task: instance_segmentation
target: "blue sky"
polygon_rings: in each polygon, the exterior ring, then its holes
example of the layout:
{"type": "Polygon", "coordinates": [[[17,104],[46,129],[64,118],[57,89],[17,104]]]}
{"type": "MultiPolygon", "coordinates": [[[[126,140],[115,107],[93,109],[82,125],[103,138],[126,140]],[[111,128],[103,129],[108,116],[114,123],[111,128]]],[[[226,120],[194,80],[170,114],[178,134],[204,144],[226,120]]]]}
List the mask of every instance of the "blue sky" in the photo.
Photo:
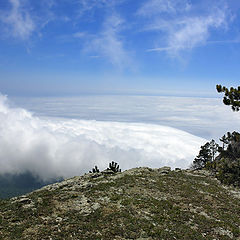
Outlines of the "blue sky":
{"type": "Polygon", "coordinates": [[[0,93],[11,95],[75,95],[85,93],[122,93],[204,95],[215,95],[215,85],[219,83],[229,86],[239,86],[240,70],[240,2],[236,0],[137,0],[38,0],[1,0],[0,6],[0,93]]]}

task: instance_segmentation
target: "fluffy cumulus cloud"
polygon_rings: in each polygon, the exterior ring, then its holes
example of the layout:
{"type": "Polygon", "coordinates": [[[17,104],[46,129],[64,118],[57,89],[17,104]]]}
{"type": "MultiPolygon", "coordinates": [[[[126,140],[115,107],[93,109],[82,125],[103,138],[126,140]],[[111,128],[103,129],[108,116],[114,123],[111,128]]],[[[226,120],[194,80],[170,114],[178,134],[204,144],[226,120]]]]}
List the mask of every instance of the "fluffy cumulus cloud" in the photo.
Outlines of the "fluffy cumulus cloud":
{"type": "Polygon", "coordinates": [[[2,96],[0,98],[0,173],[20,173],[29,171],[45,180],[52,178],[61,176],[66,177],[82,174],[89,171],[92,167],[96,165],[101,169],[106,168],[109,162],[113,160],[119,163],[122,169],[126,169],[139,166],[160,167],[166,165],[173,167],[188,167],[199,150],[199,146],[205,142],[205,140],[180,130],[164,126],[136,123],[103,122],[99,121],[75,120],[59,120],[48,118],[43,119],[35,117],[29,112],[20,108],[9,108],[6,97],[2,96]]]}

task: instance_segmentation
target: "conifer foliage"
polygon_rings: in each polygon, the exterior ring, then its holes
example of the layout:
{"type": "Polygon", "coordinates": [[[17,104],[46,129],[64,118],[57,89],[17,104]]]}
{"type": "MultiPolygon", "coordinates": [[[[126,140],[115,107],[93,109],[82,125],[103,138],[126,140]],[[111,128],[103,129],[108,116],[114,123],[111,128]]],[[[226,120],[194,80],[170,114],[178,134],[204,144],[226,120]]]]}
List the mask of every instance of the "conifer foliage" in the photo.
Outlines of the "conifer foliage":
{"type": "MultiPolygon", "coordinates": [[[[213,141],[207,143],[201,147],[199,154],[194,160],[192,166],[195,169],[201,169],[205,168],[211,170],[220,181],[226,184],[229,184],[240,187],[240,133],[235,131],[231,133],[229,132],[219,139],[223,146],[219,146],[213,141]]],[[[223,98],[223,104],[232,106],[233,111],[240,111],[240,85],[236,88],[231,87],[230,89],[220,85],[217,85],[216,88],[219,93],[222,92],[226,94],[223,98]]]]}
{"type": "Polygon", "coordinates": [[[231,184],[235,186],[239,186],[240,188],[240,134],[237,132],[230,133],[228,132],[226,137],[225,138],[226,149],[222,148],[220,148],[220,153],[216,160],[215,168],[217,173],[217,178],[222,182],[226,184],[231,184]]]}
{"type": "Polygon", "coordinates": [[[120,169],[118,164],[116,162],[112,161],[113,162],[109,163],[109,166],[108,170],[112,170],[114,173],[119,172],[121,172],[121,169],[120,169]]]}
{"type": "Polygon", "coordinates": [[[223,98],[223,103],[226,105],[231,105],[233,111],[239,111],[240,109],[240,86],[239,86],[236,88],[230,87],[229,89],[224,86],[218,85],[216,85],[216,88],[219,93],[223,92],[226,95],[223,98]]]}
{"type": "Polygon", "coordinates": [[[206,169],[211,171],[221,182],[225,184],[232,185],[240,187],[240,133],[236,132],[231,133],[229,132],[223,136],[220,140],[223,144],[221,148],[213,139],[211,142],[207,142],[205,145],[201,146],[198,156],[194,160],[192,166],[193,169],[206,169]]]}
{"type": "Polygon", "coordinates": [[[197,157],[194,159],[192,167],[195,169],[201,169],[210,166],[210,162],[211,164],[214,160],[218,149],[218,145],[214,140],[210,140],[212,141],[206,143],[205,145],[201,146],[201,148],[197,157]]]}
{"type": "Polygon", "coordinates": [[[89,171],[89,173],[99,173],[100,171],[96,165],[92,170],[93,171],[89,171]]]}
{"type": "MultiPolygon", "coordinates": [[[[113,161],[109,163],[109,167],[105,170],[111,170],[112,173],[116,173],[121,172],[121,170],[118,163],[117,163],[113,161]]],[[[89,171],[89,173],[100,173],[100,171],[96,165],[93,169],[92,167],[92,171],[89,171]]]]}

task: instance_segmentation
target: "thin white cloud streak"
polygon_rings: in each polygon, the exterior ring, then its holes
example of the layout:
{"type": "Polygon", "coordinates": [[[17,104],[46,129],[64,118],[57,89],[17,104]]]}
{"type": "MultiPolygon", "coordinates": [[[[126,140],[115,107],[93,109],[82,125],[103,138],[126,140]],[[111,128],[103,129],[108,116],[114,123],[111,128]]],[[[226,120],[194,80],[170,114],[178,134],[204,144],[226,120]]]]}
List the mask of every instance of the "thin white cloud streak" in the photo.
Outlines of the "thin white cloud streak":
{"type": "Polygon", "coordinates": [[[151,52],[158,51],[156,52],[168,51],[176,49],[173,47],[163,47],[161,48],[154,48],[146,50],[146,52],[151,52]]]}
{"type": "Polygon", "coordinates": [[[106,17],[106,19],[104,23],[103,24],[103,30],[99,33],[93,37],[92,41],[88,43],[86,51],[92,51],[98,53],[96,54],[102,56],[106,59],[113,65],[120,69],[133,67],[129,54],[124,47],[124,45],[123,41],[120,36],[120,32],[122,29],[124,22],[124,20],[116,14],[112,14],[112,15],[106,17]]]}
{"type": "Polygon", "coordinates": [[[88,35],[84,32],[77,32],[73,34],[73,37],[76,38],[80,38],[81,39],[86,37],[88,35]]]}
{"type": "Polygon", "coordinates": [[[78,17],[82,17],[82,15],[86,13],[93,12],[95,9],[104,7],[106,5],[107,1],[103,0],[80,0],[76,1],[76,2],[78,6],[78,17]]]}
{"type": "MultiPolygon", "coordinates": [[[[206,41],[206,44],[231,44],[236,43],[236,44],[240,43],[240,40],[219,40],[215,41],[206,41]]],[[[159,52],[170,51],[174,51],[175,49],[175,47],[163,47],[161,48],[157,48],[147,49],[146,52],[159,52]]]]}
{"type": "Polygon", "coordinates": [[[127,0],[110,0],[112,1],[104,0],[78,0],[76,2],[78,6],[78,17],[82,17],[83,15],[87,13],[88,14],[94,13],[96,10],[97,9],[105,9],[105,10],[110,8],[114,8],[116,6],[121,4],[127,0]]]}
{"type": "Polygon", "coordinates": [[[229,10],[226,4],[215,4],[210,11],[208,6],[204,11],[200,11],[197,13],[193,11],[196,6],[192,5],[187,1],[182,2],[177,0],[173,1],[159,0],[151,0],[143,5],[136,14],[141,17],[150,19],[150,23],[145,27],[145,31],[155,31],[160,33],[161,39],[160,37],[155,45],[163,45],[163,47],[157,46],[146,51],[166,51],[170,57],[178,57],[181,52],[186,50],[190,50],[198,46],[205,45],[211,34],[211,29],[226,29],[229,20],[229,10]]]}
{"type": "Polygon", "coordinates": [[[15,37],[24,40],[30,37],[35,29],[37,27],[36,26],[31,16],[27,10],[28,9],[24,8],[23,1],[17,0],[9,0],[9,1],[11,5],[11,10],[7,13],[3,13],[1,17],[0,16],[1,21],[8,25],[10,30],[9,34],[11,34],[15,37]]]}
{"type": "Polygon", "coordinates": [[[147,1],[138,9],[137,14],[139,15],[148,17],[156,15],[163,13],[167,13],[169,14],[173,13],[175,14],[179,11],[188,11],[191,9],[191,5],[189,1],[185,0],[172,0],[174,1],[166,0],[149,0],[151,1],[147,1]]]}
{"type": "Polygon", "coordinates": [[[204,139],[194,136],[183,131],[168,127],[148,124],[133,123],[106,122],[75,120],[66,120],[42,119],[35,117],[26,110],[18,108],[11,108],[6,104],[7,98],[2,96],[0,98],[0,173],[20,173],[29,171],[38,176],[44,180],[61,176],[66,177],[82,174],[89,171],[95,164],[101,169],[106,168],[109,161],[113,160],[118,162],[123,170],[134,167],[139,166],[160,167],[166,165],[173,167],[188,167],[199,150],[200,145],[204,143],[204,139]]]}

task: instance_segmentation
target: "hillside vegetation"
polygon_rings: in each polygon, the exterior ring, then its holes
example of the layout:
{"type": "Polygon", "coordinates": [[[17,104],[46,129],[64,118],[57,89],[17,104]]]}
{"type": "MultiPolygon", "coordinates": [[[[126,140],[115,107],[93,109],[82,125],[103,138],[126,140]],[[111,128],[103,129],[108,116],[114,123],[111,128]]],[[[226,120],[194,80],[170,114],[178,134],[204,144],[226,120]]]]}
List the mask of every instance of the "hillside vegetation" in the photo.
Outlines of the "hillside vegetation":
{"type": "Polygon", "coordinates": [[[91,173],[65,180],[61,182],[46,186],[27,195],[0,201],[0,238],[5,240],[12,239],[50,239],[54,240],[61,239],[112,239],[146,239],[187,239],[240,239],[240,193],[239,189],[222,185],[216,178],[210,176],[209,172],[201,170],[179,170],[172,171],[167,167],[158,169],[138,168],[116,173],[110,170],[101,172],[91,173]]]}
{"type": "MultiPolygon", "coordinates": [[[[220,181],[225,184],[232,185],[240,188],[240,133],[236,131],[232,132],[232,133],[228,132],[219,139],[222,145],[217,144],[213,139],[201,147],[199,153],[194,160],[192,166],[193,169],[206,169],[210,171],[220,181]]],[[[240,85],[236,88],[230,87],[229,89],[224,86],[216,85],[216,88],[219,93],[223,92],[225,94],[223,98],[223,104],[231,106],[232,110],[238,112],[240,109],[240,85]]]]}

